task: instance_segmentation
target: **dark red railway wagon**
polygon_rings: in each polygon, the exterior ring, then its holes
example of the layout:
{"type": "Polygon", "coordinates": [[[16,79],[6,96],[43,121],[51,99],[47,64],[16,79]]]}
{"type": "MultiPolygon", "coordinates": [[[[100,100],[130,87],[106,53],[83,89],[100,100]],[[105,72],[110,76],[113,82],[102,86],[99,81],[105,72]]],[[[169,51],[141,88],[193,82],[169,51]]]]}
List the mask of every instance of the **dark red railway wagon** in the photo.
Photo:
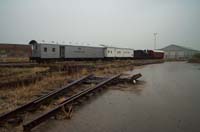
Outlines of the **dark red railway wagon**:
{"type": "Polygon", "coordinates": [[[148,54],[150,59],[163,59],[164,57],[164,51],[156,50],[148,50],[148,54]]]}

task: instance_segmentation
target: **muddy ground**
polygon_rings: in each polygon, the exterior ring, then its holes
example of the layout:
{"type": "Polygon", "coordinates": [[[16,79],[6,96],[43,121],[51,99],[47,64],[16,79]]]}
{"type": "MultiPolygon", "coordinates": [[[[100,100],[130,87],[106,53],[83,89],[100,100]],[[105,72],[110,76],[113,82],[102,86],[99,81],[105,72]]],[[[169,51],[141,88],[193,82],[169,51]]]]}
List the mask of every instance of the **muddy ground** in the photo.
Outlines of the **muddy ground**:
{"type": "Polygon", "coordinates": [[[2,68],[1,66],[0,73],[0,113],[2,113],[13,109],[31,100],[42,93],[48,91],[49,89],[53,89],[58,88],[68,83],[69,81],[77,79],[82,76],[91,73],[93,73],[98,76],[105,76],[112,75],[126,71],[129,71],[138,68],[142,65],[154,63],[160,63],[164,60],[145,60],[135,61],[125,60],[123,61],[115,61],[109,62],[111,61],[102,62],[104,61],[88,62],[72,62],[53,64],[42,64],[42,66],[24,68],[26,67],[18,68],[13,67],[7,68],[2,68]]]}
{"type": "Polygon", "coordinates": [[[138,69],[133,70],[133,72],[141,72],[143,76],[136,85],[128,84],[120,84],[116,86],[108,87],[110,88],[97,94],[90,99],[86,101],[75,111],[71,120],[49,120],[43,124],[32,130],[32,132],[67,132],[65,131],[74,132],[199,132],[200,130],[199,124],[200,120],[200,107],[199,102],[200,84],[199,80],[200,74],[200,64],[192,64],[185,62],[164,62],[166,63],[149,65],[138,69]]]}
{"type": "MultiPolygon", "coordinates": [[[[135,61],[126,60],[122,61],[103,62],[101,61],[93,62],[76,62],[52,64],[45,64],[45,66],[31,67],[27,68],[21,67],[23,68],[1,68],[0,77],[2,81],[1,84],[9,84],[16,83],[16,85],[2,85],[0,88],[0,114],[9,111],[30,101],[45,93],[60,87],[64,85],[85,75],[92,73],[98,76],[110,76],[115,74],[122,73],[128,71],[132,71],[135,69],[142,68],[142,65],[157,63],[162,63],[164,60],[145,60],[135,61]],[[22,83],[17,83],[25,78],[30,78],[33,77],[37,77],[28,83],[20,82],[22,83]]],[[[123,89],[126,90],[128,89],[123,89]]]]}

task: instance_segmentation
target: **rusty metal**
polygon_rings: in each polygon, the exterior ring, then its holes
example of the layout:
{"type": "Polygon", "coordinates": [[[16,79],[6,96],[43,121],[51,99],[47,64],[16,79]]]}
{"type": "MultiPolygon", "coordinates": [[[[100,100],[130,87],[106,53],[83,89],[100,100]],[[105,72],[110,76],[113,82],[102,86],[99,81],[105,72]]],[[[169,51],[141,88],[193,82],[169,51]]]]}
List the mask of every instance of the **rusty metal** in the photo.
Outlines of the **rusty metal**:
{"type": "Polygon", "coordinates": [[[136,80],[141,77],[143,76],[141,75],[143,74],[139,73],[134,75],[131,77],[131,80],[136,80]]]}
{"type": "Polygon", "coordinates": [[[54,98],[59,95],[63,93],[64,92],[68,91],[68,89],[80,83],[86,79],[94,75],[91,74],[86,76],[85,76],[75,81],[74,81],[71,83],[59,89],[57,89],[51,92],[50,93],[38,98],[15,109],[2,115],[0,115],[0,124],[11,118],[15,117],[18,114],[22,113],[28,109],[32,108],[33,107],[38,106],[45,102],[49,99],[52,98],[50,99],[54,98]]]}
{"type": "MultiPolygon", "coordinates": [[[[124,76],[123,78],[123,75],[120,79],[119,77],[118,83],[125,82],[132,83],[141,77],[142,77],[142,74],[141,73],[137,73],[139,74],[135,74],[130,76],[124,76]]],[[[126,75],[126,74],[125,73],[125,75],[126,75]]]]}
{"type": "Polygon", "coordinates": [[[91,79],[87,79],[82,82],[85,84],[97,84],[101,82],[103,81],[101,80],[105,80],[109,78],[103,77],[97,77],[95,76],[91,79]]]}
{"type": "Polygon", "coordinates": [[[85,76],[75,81],[60,89],[54,91],[50,93],[45,96],[40,98],[33,103],[36,105],[38,105],[43,103],[50,98],[55,98],[55,97],[60,95],[67,91],[67,90],[73,86],[78,84],[87,79],[93,76],[92,74],[85,76]]]}
{"type": "Polygon", "coordinates": [[[25,131],[29,131],[33,128],[45,121],[56,114],[58,112],[64,107],[74,102],[75,101],[76,101],[82,97],[93,92],[98,89],[101,88],[119,77],[122,74],[119,74],[114,76],[110,78],[109,78],[98,84],[94,87],[93,88],[89,88],[68,98],[64,101],[62,101],[64,102],[53,109],[49,111],[48,112],[41,115],[35,119],[23,125],[24,132],[25,131]]]}

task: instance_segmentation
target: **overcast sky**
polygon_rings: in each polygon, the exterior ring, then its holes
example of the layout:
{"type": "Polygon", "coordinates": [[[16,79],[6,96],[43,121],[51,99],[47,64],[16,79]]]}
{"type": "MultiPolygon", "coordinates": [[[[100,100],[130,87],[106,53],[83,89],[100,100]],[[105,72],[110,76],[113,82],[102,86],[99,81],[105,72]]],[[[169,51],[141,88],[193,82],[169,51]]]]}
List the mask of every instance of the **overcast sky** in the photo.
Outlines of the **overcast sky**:
{"type": "Polygon", "coordinates": [[[102,44],[121,47],[127,47],[136,49],[153,48],[154,44],[153,33],[158,32],[158,44],[157,48],[161,48],[172,43],[197,49],[200,49],[200,0],[0,0],[0,43],[22,43],[27,44],[32,39],[39,40],[37,41],[45,40],[46,42],[57,41],[61,44],[64,40],[66,43],[70,42],[83,44],[90,43],[91,45],[102,44]]]}

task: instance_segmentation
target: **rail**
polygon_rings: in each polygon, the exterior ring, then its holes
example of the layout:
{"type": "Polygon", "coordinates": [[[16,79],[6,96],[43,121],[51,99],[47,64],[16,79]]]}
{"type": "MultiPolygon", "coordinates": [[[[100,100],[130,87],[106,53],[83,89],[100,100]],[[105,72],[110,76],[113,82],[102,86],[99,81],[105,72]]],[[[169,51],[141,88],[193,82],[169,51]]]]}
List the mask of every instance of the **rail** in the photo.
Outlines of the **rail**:
{"type": "Polygon", "coordinates": [[[40,97],[21,106],[11,111],[4,114],[0,115],[0,124],[11,118],[15,117],[16,115],[25,111],[30,108],[32,108],[36,106],[38,106],[47,101],[48,99],[53,98],[54,98],[59,95],[67,91],[73,86],[74,86],[82,82],[92,76],[94,75],[90,74],[72,82],[73,83],[68,84],[65,86],[59,89],[57,89],[51,92],[50,93],[40,97]]]}
{"type": "Polygon", "coordinates": [[[105,80],[106,81],[101,82],[92,88],[89,88],[72,96],[68,98],[59,105],[53,109],[49,111],[48,112],[43,114],[35,119],[23,125],[24,132],[25,131],[29,131],[33,128],[37,126],[48,119],[53,116],[65,106],[73,102],[90,93],[104,86],[114,80],[118,78],[122,74],[117,74],[119,75],[112,76],[112,77],[105,80]]]}

